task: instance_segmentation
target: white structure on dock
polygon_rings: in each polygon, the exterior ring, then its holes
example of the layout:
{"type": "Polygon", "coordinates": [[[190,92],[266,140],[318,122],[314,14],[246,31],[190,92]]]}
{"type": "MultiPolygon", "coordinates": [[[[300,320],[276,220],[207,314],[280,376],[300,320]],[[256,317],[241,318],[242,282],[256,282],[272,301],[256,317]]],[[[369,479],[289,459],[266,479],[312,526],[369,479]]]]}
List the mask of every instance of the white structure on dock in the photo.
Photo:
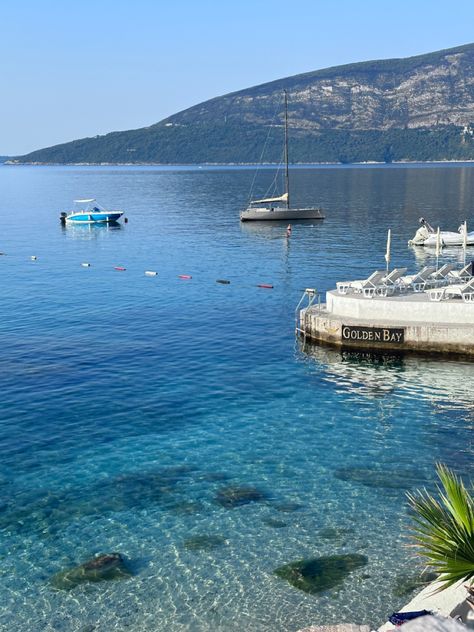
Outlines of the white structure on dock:
{"type": "Polygon", "coordinates": [[[405,276],[406,269],[395,270],[390,273],[377,271],[364,280],[338,283],[337,289],[327,292],[325,304],[315,304],[316,290],[306,290],[298,309],[303,303],[304,298],[308,298],[308,305],[299,311],[297,329],[305,338],[345,347],[402,350],[415,350],[423,352],[438,352],[474,355],[474,278],[467,265],[461,270],[454,270],[450,263],[437,270],[432,268],[413,275],[405,276]]]}

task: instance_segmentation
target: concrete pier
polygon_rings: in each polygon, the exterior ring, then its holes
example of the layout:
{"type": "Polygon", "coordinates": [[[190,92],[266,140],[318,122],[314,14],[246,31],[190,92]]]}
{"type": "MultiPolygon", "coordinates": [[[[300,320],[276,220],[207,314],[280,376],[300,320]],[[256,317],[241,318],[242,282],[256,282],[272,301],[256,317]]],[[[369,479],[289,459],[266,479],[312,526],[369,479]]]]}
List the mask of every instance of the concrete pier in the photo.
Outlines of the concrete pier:
{"type": "Polygon", "coordinates": [[[440,301],[430,301],[427,293],[423,292],[397,295],[393,296],[368,298],[359,293],[341,294],[334,290],[326,293],[326,303],[321,305],[313,305],[300,311],[298,328],[301,334],[309,339],[343,347],[364,349],[409,350],[421,352],[430,352],[453,353],[474,356],[474,302],[465,302],[456,298],[440,301]]]}

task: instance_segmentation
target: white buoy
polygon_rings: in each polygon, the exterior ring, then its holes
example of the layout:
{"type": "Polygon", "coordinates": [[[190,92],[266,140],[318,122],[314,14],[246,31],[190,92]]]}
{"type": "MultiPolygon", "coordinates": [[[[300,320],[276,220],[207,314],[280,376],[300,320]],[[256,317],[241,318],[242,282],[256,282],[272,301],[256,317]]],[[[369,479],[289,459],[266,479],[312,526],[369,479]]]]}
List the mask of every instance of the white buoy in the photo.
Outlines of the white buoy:
{"type": "Polygon", "coordinates": [[[152,271],[149,270],[145,271],[145,275],[148,276],[157,276],[158,273],[156,271],[152,271]]]}
{"type": "Polygon", "coordinates": [[[81,266],[84,267],[90,267],[91,265],[91,264],[87,262],[85,262],[81,263],[81,266]]]}
{"type": "Polygon", "coordinates": [[[32,256],[29,258],[33,261],[37,260],[37,256],[32,256]]]}

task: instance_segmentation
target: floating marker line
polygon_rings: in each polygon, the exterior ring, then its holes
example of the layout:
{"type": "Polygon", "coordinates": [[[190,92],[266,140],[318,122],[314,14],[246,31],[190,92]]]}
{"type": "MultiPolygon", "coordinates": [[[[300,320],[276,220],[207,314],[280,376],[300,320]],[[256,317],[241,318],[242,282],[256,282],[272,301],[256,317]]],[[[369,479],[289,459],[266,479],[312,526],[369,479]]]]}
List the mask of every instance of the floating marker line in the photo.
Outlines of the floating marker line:
{"type": "MultiPolygon", "coordinates": [[[[269,283],[258,283],[255,287],[266,289],[274,289],[274,285],[269,283]]],[[[158,276],[158,272],[154,270],[145,270],[144,273],[146,276],[153,277],[158,276]]],[[[189,280],[193,279],[193,276],[189,274],[180,274],[176,277],[183,280],[189,280]]],[[[216,283],[224,285],[230,285],[231,281],[227,279],[216,279],[216,283]]],[[[113,269],[117,271],[123,272],[128,269],[124,266],[113,266],[113,269]]],[[[92,264],[89,262],[81,262],[80,265],[82,267],[89,268],[92,264]]],[[[38,256],[34,255],[30,255],[30,261],[38,261],[38,256]]],[[[7,254],[4,252],[0,252],[0,256],[7,254]]]]}

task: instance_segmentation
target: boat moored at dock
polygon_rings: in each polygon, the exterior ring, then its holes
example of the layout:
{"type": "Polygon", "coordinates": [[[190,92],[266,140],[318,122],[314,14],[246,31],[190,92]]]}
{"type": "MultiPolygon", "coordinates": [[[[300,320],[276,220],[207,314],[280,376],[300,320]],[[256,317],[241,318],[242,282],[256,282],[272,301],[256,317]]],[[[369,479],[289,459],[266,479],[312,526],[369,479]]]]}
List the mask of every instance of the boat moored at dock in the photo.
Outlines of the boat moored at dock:
{"type": "Polygon", "coordinates": [[[436,247],[438,241],[440,247],[449,246],[470,246],[474,245],[474,231],[468,232],[467,225],[467,221],[460,225],[457,232],[453,231],[447,231],[439,230],[439,234],[422,216],[419,221],[422,226],[416,231],[415,236],[407,243],[411,246],[421,246],[436,247]]]}

